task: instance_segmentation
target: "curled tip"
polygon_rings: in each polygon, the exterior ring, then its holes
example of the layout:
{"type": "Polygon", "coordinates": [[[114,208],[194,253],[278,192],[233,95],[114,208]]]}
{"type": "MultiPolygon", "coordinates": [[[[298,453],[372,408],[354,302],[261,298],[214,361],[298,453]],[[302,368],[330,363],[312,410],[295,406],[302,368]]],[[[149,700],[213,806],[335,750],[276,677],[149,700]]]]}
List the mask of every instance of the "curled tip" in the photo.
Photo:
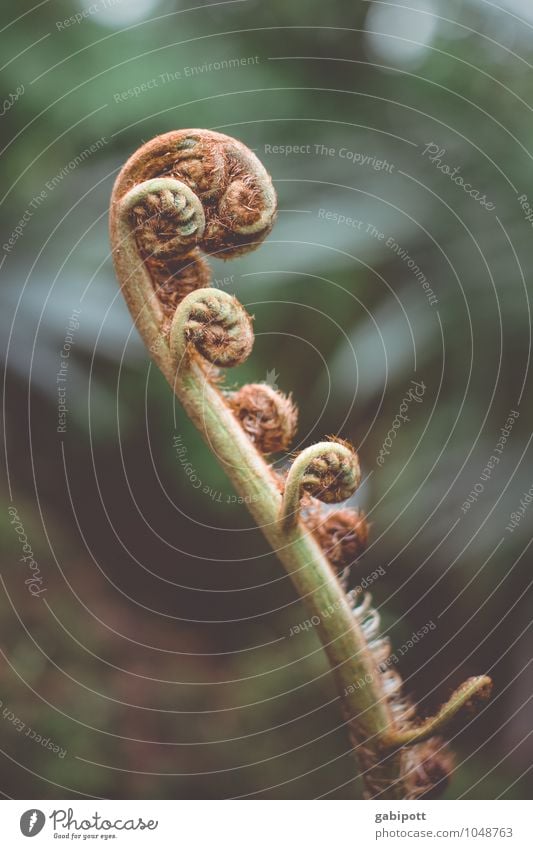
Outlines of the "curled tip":
{"type": "Polygon", "coordinates": [[[282,502],[281,521],[286,531],[297,524],[301,497],[305,493],[327,503],[335,503],[346,499],[352,495],[359,485],[361,475],[357,455],[349,444],[340,440],[319,443],[303,451],[297,456],[288,473],[282,502]]]}
{"type": "Polygon", "coordinates": [[[205,218],[203,208],[198,198],[186,184],[174,179],[164,178],[149,181],[136,186],[125,199],[130,208],[135,236],[143,257],[149,260],[168,260],[187,256],[197,245],[203,236],[205,228],[205,218]]]}
{"type": "Polygon", "coordinates": [[[170,330],[170,349],[177,366],[189,352],[192,345],[210,364],[226,368],[237,365],[245,361],[253,348],[254,337],[251,318],[236,298],[220,290],[207,288],[194,291],[182,300],[175,313],[170,330]]]}
{"type": "Polygon", "coordinates": [[[257,248],[271,230],[275,219],[277,201],[271,179],[261,162],[242,142],[223,134],[203,129],[184,129],[170,132],[156,137],[139,148],[126,163],[115,181],[111,209],[111,229],[115,261],[119,267],[122,239],[121,220],[126,219],[165,318],[170,321],[179,302],[190,292],[208,285],[210,277],[201,253],[215,254],[224,260],[257,248]]]}
{"type": "Polygon", "coordinates": [[[386,742],[391,748],[412,745],[425,741],[436,734],[440,734],[442,730],[452,722],[460,711],[465,710],[475,711],[478,705],[489,698],[492,690],[492,680],[487,676],[475,676],[466,680],[451,696],[434,717],[427,718],[420,725],[395,732],[391,732],[386,742]]]}
{"type": "Polygon", "coordinates": [[[290,397],[274,389],[267,384],[248,384],[227,396],[227,401],[237,419],[259,451],[265,454],[287,450],[291,443],[296,431],[298,414],[297,409],[290,397]]]}
{"type": "Polygon", "coordinates": [[[368,538],[368,524],[364,515],[357,511],[346,507],[326,514],[317,509],[311,509],[305,517],[305,523],[318,540],[323,551],[338,573],[341,574],[362,554],[366,547],[368,538]]]}
{"type": "Polygon", "coordinates": [[[221,258],[228,258],[254,249],[271,230],[276,214],[276,197],[270,177],[257,157],[241,142],[228,136],[208,130],[184,130],[170,135],[175,141],[175,151],[174,170],[179,179],[183,179],[201,197],[206,214],[207,224],[202,246],[207,253],[220,253],[221,258]]]}
{"type": "MultiPolygon", "coordinates": [[[[361,475],[357,455],[346,443],[338,442],[323,442],[307,450],[311,452],[303,470],[300,483],[302,489],[314,497],[326,503],[337,503],[350,497],[358,487],[361,475]]],[[[299,457],[306,455],[305,450],[299,457]]]]}

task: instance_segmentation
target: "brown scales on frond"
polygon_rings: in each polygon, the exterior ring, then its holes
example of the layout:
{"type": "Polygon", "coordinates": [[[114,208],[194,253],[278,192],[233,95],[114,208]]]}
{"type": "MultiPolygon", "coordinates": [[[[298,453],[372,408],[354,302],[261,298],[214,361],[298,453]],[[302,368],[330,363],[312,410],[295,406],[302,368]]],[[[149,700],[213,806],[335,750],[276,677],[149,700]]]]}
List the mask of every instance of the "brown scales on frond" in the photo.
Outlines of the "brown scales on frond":
{"type": "Polygon", "coordinates": [[[326,503],[337,503],[344,500],[352,495],[360,477],[359,465],[356,455],[352,454],[348,460],[333,451],[329,451],[311,460],[302,479],[301,487],[304,491],[326,503]]]}
{"type": "Polygon", "coordinates": [[[349,508],[343,508],[326,513],[317,506],[312,506],[306,514],[305,522],[320,543],[322,549],[339,575],[352,565],[363,552],[367,545],[369,528],[364,514],[349,508]]]}
{"type": "Polygon", "coordinates": [[[252,350],[254,339],[252,320],[235,298],[230,298],[229,308],[220,303],[214,289],[212,295],[208,289],[206,293],[192,308],[185,326],[185,337],[209,363],[226,368],[232,367],[245,361],[252,350]]]}
{"type": "Polygon", "coordinates": [[[405,752],[404,777],[407,792],[405,797],[410,799],[429,798],[437,798],[443,794],[449,783],[454,767],[454,759],[453,755],[443,740],[438,737],[433,737],[425,742],[412,747],[405,752]]]}
{"type": "Polygon", "coordinates": [[[227,403],[256,447],[264,454],[287,450],[291,443],[296,431],[298,414],[297,409],[291,398],[275,390],[266,384],[248,384],[227,396],[227,403]]]}
{"type": "Polygon", "coordinates": [[[144,145],[126,165],[119,179],[125,190],[138,183],[160,177],[171,177],[183,183],[195,194],[202,205],[206,225],[201,235],[193,225],[189,230],[190,211],[179,204],[169,191],[149,196],[133,212],[136,239],[166,317],[171,318],[177,306],[188,293],[210,284],[210,272],[199,251],[227,260],[256,248],[271,230],[275,215],[275,197],[270,180],[259,160],[241,143],[222,134],[205,130],[185,130],[165,134],[144,145]]]}

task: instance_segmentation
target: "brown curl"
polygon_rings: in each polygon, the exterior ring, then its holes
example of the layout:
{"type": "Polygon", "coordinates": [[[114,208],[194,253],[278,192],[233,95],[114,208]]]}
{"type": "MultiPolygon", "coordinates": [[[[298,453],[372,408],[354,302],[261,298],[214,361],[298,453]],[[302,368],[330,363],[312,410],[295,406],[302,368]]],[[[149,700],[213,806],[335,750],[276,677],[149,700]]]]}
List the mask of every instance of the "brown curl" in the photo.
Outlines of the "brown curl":
{"type": "Polygon", "coordinates": [[[312,507],[308,512],[305,518],[306,524],[316,537],[324,553],[339,574],[349,567],[363,552],[367,546],[369,527],[364,514],[349,508],[342,508],[325,514],[320,508],[312,507]]]}
{"type": "Polygon", "coordinates": [[[225,259],[256,249],[273,227],[276,208],[276,196],[269,176],[262,164],[244,144],[226,135],[209,130],[185,129],[160,135],[139,148],[126,163],[117,178],[111,203],[116,205],[129,190],[140,183],[160,177],[174,178],[192,190],[202,205],[206,227],[195,227],[191,210],[180,206],[167,190],[149,196],[133,210],[132,219],[139,249],[166,317],[171,318],[181,300],[194,289],[207,287],[210,280],[209,268],[202,258],[200,251],[225,259]]]}
{"type": "Polygon", "coordinates": [[[289,447],[296,432],[298,412],[291,397],[275,390],[267,384],[248,384],[227,396],[228,403],[243,428],[259,451],[265,454],[281,451],[286,451],[289,447]]]}

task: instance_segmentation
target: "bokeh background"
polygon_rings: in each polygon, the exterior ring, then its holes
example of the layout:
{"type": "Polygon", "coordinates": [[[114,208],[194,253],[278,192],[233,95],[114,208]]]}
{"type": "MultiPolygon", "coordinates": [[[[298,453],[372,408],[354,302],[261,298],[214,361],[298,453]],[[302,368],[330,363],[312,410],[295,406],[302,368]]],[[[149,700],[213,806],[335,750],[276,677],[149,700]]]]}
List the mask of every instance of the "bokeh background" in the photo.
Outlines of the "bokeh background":
{"type": "Polygon", "coordinates": [[[531,519],[532,456],[529,299],[533,241],[526,203],[533,203],[533,13],[529,0],[371,2],[248,0],[210,3],[161,0],[21,3],[2,3],[2,273],[0,321],[5,359],[4,430],[0,644],[0,789],[6,797],[227,798],[349,798],[356,792],[354,767],[325,659],[313,631],[289,637],[291,627],[307,618],[304,608],[242,505],[231,503],[232,489],[149,361],[119,294],[108,251],[107,208],[114,177],[124,161],[145,139],[177,127],[206,127],[235,135],[256,151],[271,173],[280,199],[276,228],[260,250],[236,261],[212,263],[216,284],[236,294],[255,316],[256,344],[250,361],[228,376],[230,384],[264,379],[293,394],[300,407],[299,447],[332,432],[351,439],[358,448],[366,481],[353,501],[369,513],[372,542],[353,572],[357,581],[383,567],[371,591],[395,647],[430,622],[436,626],[401,658],[400,671],[423,713],[432,710],[468,675],[488,672],[495,680],[493,702],[452,739],[457,766],[449,798],[528,798],[531,790],[531,519]],[[9,506],[16,507],[47,591],[31,597],[9,506]],[[425,383],[423,400],[412,407],[381,467],[376,458],[412,380],[425,383]],[[72,315],[65,433],[58,428],[58,371],[72,315]],[[495,468],[484,472],[511,411],[519,412],[495,468]],[[466,193],[449,175],[454,168],[487,202],[466,193]],[[177,436],[186,447],[187,470],[175,450],[177,436]]]}

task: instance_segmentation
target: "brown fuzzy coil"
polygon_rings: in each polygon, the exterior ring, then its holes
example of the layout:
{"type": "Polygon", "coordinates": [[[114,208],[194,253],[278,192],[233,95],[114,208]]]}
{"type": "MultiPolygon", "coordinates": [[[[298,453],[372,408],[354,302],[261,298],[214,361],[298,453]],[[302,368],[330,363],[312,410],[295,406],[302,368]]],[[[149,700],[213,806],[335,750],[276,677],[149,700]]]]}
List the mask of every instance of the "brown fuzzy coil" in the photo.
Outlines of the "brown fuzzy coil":
{"type": "Polygon", "coordinates": [[[350,448],[352,452],[349,458],[342,457],[334,450],[326,451],[320,456],[316,457],[310,461],[301,482],[302,490],[326,503],[337,503],[350,497],[360,483],[360,471],[358,457],[349,444],[343,440],[332,440],[350,448]]]}
{"type": "Polygon", "coordinates": [[[196,196],[203,210],[204,220],[201,227],[192,205],[167,189],[147,196],[134,210],[132,215],[138,246],[167,319],[172,318],[177,305],[192,290],[210,285],[210,272],[199,251],[226,259],[256,248],[270,231],[275,217],[276,199],[270,178],[261,163],[247,147],[237,140],[217,132],[195,129],[175,131],[159,136],[141,147],[128,161],[117,178],[114,191],[115,203],[135,184],[161,177],[173,178],[188,187],[196,196]]]}
{"type": "Polygon", "coordinates": [[[146,195],[142,202],[135,206],[132,212],[137,241],[143,254],[152,260],[162,262],[173,259],[177,255],[183,257],[188,255],[196,245],[203,223],[198,220],[195,209],[184,196],[173,192],[169,188],[146,195]]]}
{"type": "Polygon", "coordinates": [[[236,299],[231,297],[228,302],[220,300],[217,290],[207,291],[204,297],[192,306],[185,327],[185,336],[209,363],[226,368],[235,366],[245,361],[251,352],[254,340],[251,318],[236,299]]]}
{"type": "Polygon", "coordinates": [[[227,396],[227,402],[240,422],[243,428],[260,452],[266,454],[287,450],[291,443],[296,431],[298,414],[297,409],[291,398],[275,390],[266,384],[247,384],[237,391],[227,396]]]}
{"type": "Polygon", "coordinates": [[[314,534],[326,556],[340,574],[355,561],[363,552],[367,545],[369,528],[364,514],[349,508],[343,508],[326,514],[318,508],[311,508],[305,518],[306,524],[314,534]]]}

